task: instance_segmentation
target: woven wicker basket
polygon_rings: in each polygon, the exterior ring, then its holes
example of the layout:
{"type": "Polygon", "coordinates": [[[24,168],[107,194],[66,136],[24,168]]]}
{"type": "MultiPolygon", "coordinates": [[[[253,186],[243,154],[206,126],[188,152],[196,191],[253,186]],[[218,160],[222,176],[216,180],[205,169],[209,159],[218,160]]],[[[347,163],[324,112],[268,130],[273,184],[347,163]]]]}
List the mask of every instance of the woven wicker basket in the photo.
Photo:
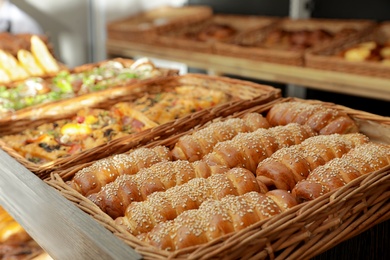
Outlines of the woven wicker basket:
{"type": "Polygon", "coordinates": [[[336,56],[341,51],[363,42],[370,41],[375,41],[379,43],[382,43],[390,41],[390,21],[379,25],[363,35],[356,35],[343,42],[337,42],[327,47],[306,53],[305,60],[305,65],[308,67],[324,70],[328,70],[376,77],[390,78],[390,66],[381,64],[375,61],[353,62],[348,61],[336,56]]]}
{"type": "MultiPolygon", "coordinates": [[[[53,172],[46,182],[81,209],[91,215],[96,220],[138,252],[146,259],[279,259],[308,259],[317,255],[348,239],[353,237],[381,222],[390,219],[390,166],[378,171],[362,176],[343,187],[327,194],[312,201],[300,204],[281,214],[257,223],[238,232],[230,234],[200,246],[196,246],[173,252],[158,250],[139,240],[114,223],[113,219],[104,213],[92,202],[68,186],[65,181],[71,178],[73,174],[62,174],[63,178],[60,176],[61,172],[53,172]]],[[[322,104],[326,106],[347,112],[358,124],[361,132],[365,134],[375,141],[390,143],[390,118],[379,116],[330,103],[326,103],[314,100],[302,100],[294,98],[284,98],[246,109],[230,115],[234,117],[240,117],[247,113],[252,112],[266,113],[272,106],[280,102],[298,101],[322,104]]],[[[180,136],[181,136],[194,130],[170,136],[166,139],[150,143],[146,147],[153,147],[159,145],[173,146],[180,136]]],[[[198,128],[206,126],[207,122],[203,122],[198,128]]],[[[217,120],[224,120],[220,116],[217,120]]]]}
{"type": "MultiPolygon", "coordinates": [[[[248,107],[253,99],[257,102],[266,102],[281,97],[281,90],[272,87],[242,80],[233,79],[225,77],[216,77],[200,74],[187,74],[183,76],[177,76],[167,77],[152,81],[138,83],[122,92],[122,95],[110,96],[104,99],[104,102],[97,103],[92,107],[108,108],[119,102],[132,101],[142,96],[146,93],[159,93],[170,87],[187,85],[203,87],[214,90],[219,90],[229,95],[231,99],[228,103],[232,112],[239,110],[241,106],[248,107]]],[[[27,168],[42,179],[48,177],[49,173],[54,170],[63,170],[76,165],[84,163],[114,154],[124,152],[139,144],[144,144],[150,141],[170,135],[176,132],[185,131],[197,125],[199,121],[207,119],[210,120],[216,116],[217,111],[224,108],[224,104],[219,104],[212,108],[202,110],[172,122],[167,123],[138,133],[113,140],[110,142],[68,157],[59,159],[42,165],[38,165],[28,161],[5,143],[0,140],[0,147],[12,156],[27,168]]],[[[15,122],[11,127],[7,129],[7,134],[12,134],[20,132],[27,128],[33,127],[60,119],[72,117],[76,112],[68,113],[63,112],[66,107],[62,103],[59,107],[52,105],[57,113],[43,116],[38,119],[25,119],[15,122]]],[[[70,107],[75,100],[69,100],[68,104],[70,107]]],[[[94,98],[101,94],[95,94],[94,98]]]]}
{"type": "MultiPolygon", "coordinates": [[[[276,63],[288,65],[301,66],[304,64],[304,53],[310,50],[309,49],[301,50],[286,50],[251,46],[264,40],[272,31],[279,29],[290,31],[301,31],[306,30],[311,31],[321,29],[334,33],[346,28],[356,29],[358,32],[367,30],[373,26],[373,22],[366,20],[348,20],[314,19],[305,20],[303,19],[294,20],[287,18],[281,20],[277,23],[262,29],[252,31],[230,42],[218,43],[216,45],[216,53],[218,54],[258,60],[266,62],[276,63]]],[[[310,49],[315,49],[319,48],[325,44],[329,44],[329,42],[324,42],[316,46],[314,46],[310,49]]],[[[343,40],[343,38],[338,40],[343,40]]]]}
{"type": "Polygon", "coordinates": [[[162,32],[174,28],[181,27],[204,20],[210,17],[213,13],[211,8],[206,6],[190,6],[176,7],[164,6],[132,16],[116,21],[111,22],[107,26],[107,35],[109,39],[125,40],[137,42],[148,43],[153,42],[158,32],[162,32]]]}
{"type": "Polygon", "coordinates": [[[156,39],[156,44],[169,47],[193,51],[205,52],[209,53],[214,52],[214,46],[217,41],[225,42],[233,39],[246,32],[265,27],[277,21],[277,18],[255,16],[233,15],[229,15],[217,14],[208,19],[186,27],[177,28],[160,33],[156,39]],[[187,37],[188,34],[196,35],[202,31],[213,25],[222,25],[231,27],[235,30],[234,34],[226,38],[220,40],[212,39],[205,41],[198,40],[187,37]]]}
{"type": "MultiPolygon", "coordinates": [[[[157,68],[161,75],[153,78],[141,80],[135,80],[130,83],[119,84],[116,86],[102,91],[89,93],[63,100],[39,104],[12,112],[0,114],[0,136],[8,134],[17,131],[22,130],[24,126],[34,120],[36,124],[40,124],[49,118],[53,118],[57,116],[62,117],[68,114],[72,114],[84,107],[90,107],[105,102],[105,100],[114,98],[126,95],[133,86],[140,82],[150,82],[160,78],[178,75],[178,71],[173,69],[161,68],[157,68]]],[[[135,61],[131,59],[116,58],[95,63],[81,65],[71,70],[71,72],[77,73],[89,70],[93,68],[101,65],[109,61],[118,61],[127,67],[135,61]]]]}

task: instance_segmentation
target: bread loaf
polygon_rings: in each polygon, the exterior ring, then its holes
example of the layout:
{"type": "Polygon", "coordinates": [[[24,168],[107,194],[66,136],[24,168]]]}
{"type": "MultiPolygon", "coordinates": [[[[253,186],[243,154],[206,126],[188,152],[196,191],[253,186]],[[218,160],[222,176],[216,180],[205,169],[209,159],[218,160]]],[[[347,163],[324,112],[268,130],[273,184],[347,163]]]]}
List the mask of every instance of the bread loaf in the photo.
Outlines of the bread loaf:
{"type": "Polygon", "coordinates": [[[205,156],[202,160],[211,165],[224,165],[229,168],[240,167],[245,168],[255,173],[258,163],[271,155],[276,151],[281,148],[301,143],[304,140],[316,134],[310,127],[294,123],[284,126],[278,126],[267,129],[259,129],[250,133],[240,133],[231,140],[220,142],[214,147],[213,152],[205,156]]]}
{"type": "Polygon", "coordinates": [[[295,197],[300,201],[314,200],[328,192],[338,188],[365,174],[378,170],[390,164],[390,146],[371,142],[369,142],[353,149],[340,158],[333,159],[328,163],[315,169],[315,170],[310,173],[306,180],[297,183],[292,192],[295,197]]]}
{"type": "Polygon", "coordinates": [[[297,204],[294,198],[287,191],[279,190],[275,190],[263,194],[256,192],[250,192],[240,196],[229,195],[219,200],[208,200],[201,204],[199,209],[188,210],[179,215],[176,219],[159,224],[149,232],[138,237],[151,245],[157,248],[172,251],[206,243],[212,240],[220,237],[226,234],[241,230],[259,221],[269,218],[289,209],[297,204]]]}
{"type": "Polygon", "coordinates": [[[360,144],[366,143],[370,140],[365,135],[358,133],[351,133],[342,135],[338,134],[328,135],[320,135],[307,139],[300,144],[278,150],[270,157],[259,163],[256,173],[258,180],[263,183],[270,189],[276,188],[291,191],[297,182],[306,178],[309,174],[312,171],[319,166],[324,164],[335,158],[338,158],[360,144]]]}
{"type": "Polygon", "coordinates": [[[191,163],[187,161],[179,160],[177,161],[168,161],[157,163],[148,168],[141,169],[137,174],[131,175],[121,175],[114,181],[106,185],[97,193],[91,194],[88,198],[114,219],[124,215],[126,209],[133,201],[145,201],[149,195],[157,191],[163,191],[174,186],[183,184],[194,178],[198,177],[207,178],[213,174],[224,173],[229,169],[223,166],[210,166],[203,162],[198,161],[191,163]]]}
{"type": "Polygon", "coordinates": [[[145,201],[139,202],[134,202],[127,207],[124,217],[120,217],[115,220],[116,223],[125,227],[131,234],[136,235],[150,231],[153,227],[159,223],[176,218],[180,214],[186,210],[195,209],[199,207],[201,203],[208,199],[214,199],[219,200],[228,195],[241,195],[251,191],[255,191],[260,192],[261,190],[253,173],[243,168],[235,168],[228,171],[224,174],[217,174],[213,175],[208,178],[195,178],[182,185],[176,186],[161,192],[156,192],[150,195],[145,201]]]}
{"type": "Polygon", "coordinates": [[[166,161],[171,159],[169,149],[162,146],[158,146],[154,148],[139,148],[128,154],[121,154],[117,155],[97,161],[90,166],[82,169],[76,173],[72,180],[66,183],[85,196],[98,192],[104,185],[113,181],[120,175],[134,174],[138,172],[140,169],[145,168],[162,161],[166,161]]]}
{"type": "Polygon", "coordinates": [[[358,132],[358,127],[353,119],[352,119],[345,113],[336,109],[328,108],[323,105],[317,104],[312,104],[295,101],[293,102],[286,102],[275,104],[269,111],[266,117],[269,122],[272,126],[280,125],[284,125],[295,122],[296,123],[309,125],[314,130],[320,134],[332,134],[337,133],[341,134],[358,132]]]}
{"type": "Polygon", "coordinates": [[[269,128],[269,123],[260,113],[250,113],[241,118],[234,118],[221,122],[215,122],[204,128],[193,132],[193,134],[185,135],[179,139],[172,150],[172,155],[173,159],[187,160],[191,162],[202,159],[201,158],[205,155],[211,152],[215,144],[219,142],[229,140],[241,132],[251,132],[261,128],[269,128]]]}

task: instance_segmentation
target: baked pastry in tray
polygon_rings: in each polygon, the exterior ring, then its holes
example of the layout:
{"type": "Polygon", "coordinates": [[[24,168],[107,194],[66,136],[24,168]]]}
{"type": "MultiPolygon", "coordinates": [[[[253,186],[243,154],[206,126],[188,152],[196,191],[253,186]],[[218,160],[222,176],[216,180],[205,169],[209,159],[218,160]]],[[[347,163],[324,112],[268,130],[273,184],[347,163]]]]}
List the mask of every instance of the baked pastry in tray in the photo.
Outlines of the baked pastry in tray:
{"type": "Polygon", "coordinates": [[[44,252],[42,248],[33,240],[23,227],[4,210],[4,208],[0,207],[0,259],[13,259],[17,260],[28,259],[32,259],[38,255],[44,252]]]}
{"type": "Polygon", "coordinates": [[[346,40],[337,42],[309,52],[305,56],[306,66],[311,68],[334,71],[353,74],[356,75],[383,78],[390,78],[390,22],[383,22],[362,34],[353,36],[346,40]]]}
{"type": "Polygon", "coordinates": [[[368,41],[362,42],[341,51],[336,55],[343,58],[348,61],[355,62],[369,61],[373,61],[381,63],[385,65],[390,65],[390,39],[386,42],[382,43],[375,41],[368,41]]]}
{"type": "Polygon", "coordinates": [[[237,37],[253,30],[263,28],[268,26],[275,22],[278,19],[273,17],[257,16],[235,15],[227,14],[216,14],[211,17],[202,21],[185,27],[175,28],[159,33],[155,44],[166,46],[170,48],[177,48],[187,50],[211,53],[214,51],[214,44],[217,42],[223,42],[232,40],[237,37]]]}
{"type": "MultiPolygon", "coordinates": [[[[6,120],[0,119],[0,132],[4,139],[0,139],[0,147],[37,175],[44,178],[52,170],[64,169],[114,154],[126,152],[138,145],[186,130],[197,125],[202,120],[210,120],[217,117],[222,108],[229,106],[230,111],[234,111],[239,107],[247,107],[256,96],[261,100],[272,100],[280,96],[280,91],[272,87],[241,80],[230,79],[225,77],[215,77],[199,74],[189,74],[180,76],[161,77],[136,83],[133,85],[109,89],[56,102],[44,104],[27,111],[23,114],[19,114],[6,120]],[[39,136],[47,132],[53,133],[53,123],[59,124],[64,120],[75,120],[79,111],[93,111],[86,108],[102,109],[108,112],[113,107],[122,112],[119,118],[108,122],[113,125],[117,122],[117,127],[107,132],[95,129],[90,132],[91,125],[79,127],[79,121],[73,121],[77,129],[71,134],[88,136],[100,131],[99,137],[107,141],[98,142],[94,139],[95,148],[83,149],[81,153],[74,153],[59,157],[53,161],[47,162],[34,159],[30,161],[17,151],[19,146],[24,146],[26,141],[39,140],[39,136]],[[141,128],[134,132],[124,128],[131,126],[130,122],[137,122],[132,119],[142,121],[141,128]],[[11,135],[14,140],[15,149],[7,142],[11,135]],[[46,124],[46,131],[42,132],[36,131],[46,124]],[[36,136],[32,138],[27,131],[34,132],[36,136]],[[117,133],[126,131],[124,137],[117,133]],[[20,135],[19,139],[14,135],[20,135]]],[[[53,140],[61,142],[61,136],[55,136],[53,140]]],[[[108,123],[99,126],[110,128],[108,123]]],[[[83,112],[83,117],[87,117],[89,112],[83,112]]],[[[43,144],[38,150],[42,150],[47,146],[43,144]]],[[[97,117],[95,112],[91,112],[93,117],[97,117]]],[[[86,124],[89,120],[80,122],[86,124]]],[[[52,144],[58,150],[57,144],[52,144]]],[[[57,131],[61,132],[60,127],[57,131]]]]}
{"type": "Polygon", "coordinates": [[[45,103],[52,102],[104,90],[119,86],[125,86],[143,80],[164,75],[164,73],[159,69],[147,58],[142,58],[135,61],[127,59],[114,59],[95,64],[88,64],[77,67],[71,71],[65,70],[50,78],[34,77],[9,85],[0,86],[0,113],[14,112],[22,109],[45,103]]]}
{"type": "Polygon", "coordinates": [[[216,43],[216,53],[223,55],[232,56],[288,65],[300,66],[304,66],[304,55],[306,52],[320,48],[334,42],[344,41],[353,35],[356,35],[372,27],[374,23],[368,20],[349,20],[327,19],[295,19],[285,18],[270,26],[250,31],[226,42],[220,42],[216,43]]]}
{"type": "Polygon", "coordinates": [[[193,86],[177,86],[179,87],[167,88],[162,92],[158,93],[145,93],[142,97],[131,102],[119,102],[107,109],[91,108],[86,108],[79,110],[76,114],[71,117],[45,123],[33,128],[28,128],[20,133],[4,136],[0,139],[5,143],[31,162],[38,164],[46,163],[57,159],[66,157],[95,147],[106,143],[114,139],[140,132],[146,129],[154,127],[171,121],[197,111],[214,106],[229,100],[229,96],[221,91],[197,87],[195,92],[193,86]]]}

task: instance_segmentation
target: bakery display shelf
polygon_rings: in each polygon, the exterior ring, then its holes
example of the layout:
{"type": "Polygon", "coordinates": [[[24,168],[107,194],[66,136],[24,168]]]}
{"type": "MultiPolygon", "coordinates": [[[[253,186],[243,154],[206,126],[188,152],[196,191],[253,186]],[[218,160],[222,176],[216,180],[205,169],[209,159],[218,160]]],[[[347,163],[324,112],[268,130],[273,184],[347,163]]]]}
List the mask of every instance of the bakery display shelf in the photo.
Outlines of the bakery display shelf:
{"type": "Polygon", "coordinates": [[[220,74],[228,74],[281,83],[301,85],[310,88],[333,92],[390,101],[390,80],[383,78],[351,74],[342,72],[328,71],[304,67],[294,66],[263,62],[246,58],[230,57],[214,54],[182,50],[163,46],[151,45],[120,40],[108,39],[106,45],[108,55],[127,57],[143,56],[185,63],[190,67],[208,70],[220,74]]]}
{"type": "Polygon", "coordinates": [[[0,204],[17,222],[21,224],[33,239],[54,259],[141,259],[140,255],[131,248],[126,245],[106,229],[95,221],[89,216],[80,210],[56,191],[47,185],[23,166],[9,156],[4,151],[0,150],[0,204]]]}

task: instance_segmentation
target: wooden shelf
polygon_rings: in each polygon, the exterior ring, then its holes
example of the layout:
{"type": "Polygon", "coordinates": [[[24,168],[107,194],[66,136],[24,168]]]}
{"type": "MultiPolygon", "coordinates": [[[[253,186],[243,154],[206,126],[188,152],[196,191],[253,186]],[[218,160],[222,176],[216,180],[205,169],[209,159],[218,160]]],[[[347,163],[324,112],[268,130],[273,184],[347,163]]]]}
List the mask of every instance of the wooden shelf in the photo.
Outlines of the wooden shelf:
{"type": "Polygon", "coordinates": [[[390,80],[386,79],[329,71],[270,63],[240,58],[230,57],[213,54],[190,51],[171,48],[154,45],[150,45],[118,40],[108,39],[106,45],[108,55],[128,57],[143,56],[185,63],[190,67],[211,71],[217,74],[227,74],[280,83],[301,85],[310,88],[351,95],[390,101],[390,80]]]}

